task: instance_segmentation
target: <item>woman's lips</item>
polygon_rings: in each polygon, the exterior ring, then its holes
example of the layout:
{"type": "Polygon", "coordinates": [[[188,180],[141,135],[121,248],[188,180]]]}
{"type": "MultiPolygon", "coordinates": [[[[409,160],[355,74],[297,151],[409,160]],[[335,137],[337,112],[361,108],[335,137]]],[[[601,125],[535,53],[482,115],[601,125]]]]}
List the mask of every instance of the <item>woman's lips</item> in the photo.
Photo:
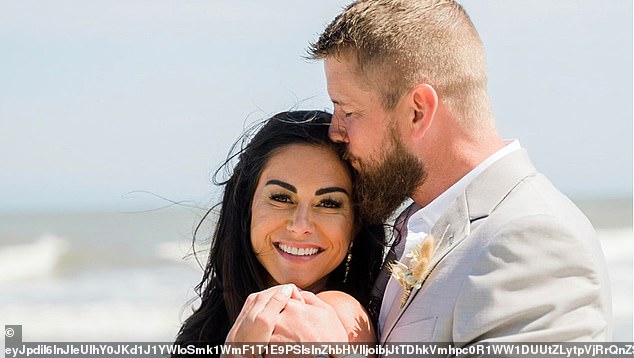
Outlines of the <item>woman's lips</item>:
{"type": "Polygon", "coordinates": [[[280,254],[285,257],[291,259],[311,259],[315,257],[321,253],[324,250],[315,246],[306,246],[302,247],[281,243],[275,243],[274,245],[280,254]]]}

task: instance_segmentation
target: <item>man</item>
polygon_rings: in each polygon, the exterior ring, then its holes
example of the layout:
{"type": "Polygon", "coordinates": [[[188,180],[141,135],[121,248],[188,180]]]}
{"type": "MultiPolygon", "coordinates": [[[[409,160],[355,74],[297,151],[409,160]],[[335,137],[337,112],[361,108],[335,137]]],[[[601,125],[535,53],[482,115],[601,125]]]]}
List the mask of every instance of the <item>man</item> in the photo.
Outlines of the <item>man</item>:
{"type": "MultiPolygon", "coordinates": [[[[335,107],[330,130],[332,140],[346,144],[348,159],[360,174],[361,211],[366,217],[383,222],[408,196],[414,201],[397,219],[395,231],[399,240],[387,260],[399,259],[394,278],[387,272],[376,282],[376,297],[381,300],[378,327],[380,342],[452,342],[459,348],[481,342],[609,341],[611,337],[611,302],[606,265],[595,233],[587,218],[534,167],[517,141],[502,141],[497,134],[488,93],[484,47],[470,19],[459,4],[450,0],[360,0],[348,6],[310,47],[311,58],[324,60],[329,95],[335,107]]],[[[263,310],[261,316],[276,323],[270,341],[336,342],[347,339],[324,330],[333,313],[311,314],[312,308],[294,304],[283,309],[285,298],[277,296],[271,310],[263,310]]]]}
{"type": "MultiPolygon", "coordinates": [[[[385,220],[407,196],[414,201],[396,221],[400,242],[393,251],[407,269],[413,249],[427,241],[429,261],[409,287],[401,287],[392,277],[388,282],[380,309],[379,328],[381,342],[454,342],[464,346],[478,342],[610,341],[611,337],[611,300],[605,262],[594,230],[583,214],[542,175],[538,173],[517,141],[504,142],[497,134],[487,88],[487,76],[484,47],[467,14],[457,2],[448,0],[361,0],[350,5],[330,24],[310,50],[313,59],[324,59],[329,94],[334,105],[334,115],[330,130],[331,139],[345,144],[351,164],[360,172],[364,214],[378,221],[385,220]]],[[[377,290],[381,292],[385,280],[378,279],[377,290]]]]}

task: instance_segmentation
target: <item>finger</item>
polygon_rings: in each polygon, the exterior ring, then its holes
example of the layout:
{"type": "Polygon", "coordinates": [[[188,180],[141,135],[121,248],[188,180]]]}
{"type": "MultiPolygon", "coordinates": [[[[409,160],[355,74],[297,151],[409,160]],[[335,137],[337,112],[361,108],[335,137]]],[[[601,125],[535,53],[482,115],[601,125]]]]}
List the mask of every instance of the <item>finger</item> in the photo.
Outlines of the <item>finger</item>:
{"type": "Polygon", "coordinates": [[[265,341],[268,341],[272,333],[282,311],[287,304],[291,299],[293,288],[289,285],[284,285],[277,288],[271,296],[265,301],[262,295],[254,306],[247,318],[250,325],[259,331],[261,335],[266,338],[265,341]],[[261,307],[259,311],[257,309],[261,307]]]}
{"type": "Polygon", "coordinates": [[[275,324],[274,330],[271,333],[269,340],[270,343],[294,342],[294,334],[298,328],[298,324],[300,324],[304,317],[302,317],[303,308],[307,306],[298,300],[289,300],[284,309],[280,314],[275,324]]]}
{"type": "Polygon", "coordinates": [[[279,286],[275,286],[268,289],[258,292],[250,294],[247,298],[234,324],[234,327],[238,327],[242,325],[245,320],[252,321],[255,316],[260,313],[266,304],[270,299],[281,287],[279,286]]]}
{"type": "Polygon", "coordinates": [[[265,304],[260,314],[279,314],[283,310],[287,303],[291,298],[293,294],[294,290],[297,290],[296,286],[289,284],[285,285],[279,286],[277,288],[265,304]]]}
{"type": "Polygon", "coordinates": [[[306,303],[302,294],[302,290],[301,290],[294,285],[290,284],[294,287],[291,296],[291,298],[299,301],[303,303],[306,303]]]}
{"type": "Polygon", "coordinates": [[[246,314],[245,318],[252,322],[258,321],[258,316],[263,314],[267,317],[280,312],[287,301],[289,300],[292,293],[292,289],[289,285],[273,286],[267,290],[251,295],[253,295],[253,304],[250,310],[246,314]]]}
{"type": "Polygon", "coordinates": [[[262,291],[250,294],[247,298],[236,320],[236,324],[240,322],[250,315],[254,315],[253,311],[255,310],[256,313],[260,311],[264,305],[270,298],[275,292],[275,288],[269,288],[269,289],[262,291]]]}
{"type": "Polygon", "coordinates": [[[308,291],[302,291],[302,295],[304,299],[304,302],[308,305],[321,306],[328,305],[328,304],[313,293],[308,291]]]}
{"type": "Polygon", "coordinates": [[[279,286],[275,286],[266,290],[253,295],[254,302],[250,310],[245,315],[245,319],[251,322],[261,324],[267,324],[271,322],[270,320],[278,315],[282,310],[290,298],[294,287],[290,285],[281,285],[279,286]]]}
{"type": "Polygon", "coordinates": [[[282,286],[276,286],[266,290],[249,295],[245,304],[228,335],[227,341],[268,341],[272,332],[281,310],[290,299],[292,293],[293,287],[287,285],[282,286]]]}

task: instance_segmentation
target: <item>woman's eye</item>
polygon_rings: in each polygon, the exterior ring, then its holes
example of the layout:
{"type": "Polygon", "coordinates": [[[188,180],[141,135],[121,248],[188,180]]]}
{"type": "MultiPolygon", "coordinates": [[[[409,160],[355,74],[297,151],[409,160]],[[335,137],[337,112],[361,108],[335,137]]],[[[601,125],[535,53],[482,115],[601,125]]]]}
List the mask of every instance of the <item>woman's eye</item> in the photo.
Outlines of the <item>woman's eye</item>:
{"type": "Polygon", "coordinates": [[[321,207],[335,209],[341,208],[343,205],[342,201],[334,199],[324,199],[320,201],[319,206],[321,207]]]}
{"type": "Polygon", "coordinates": [[[292,203],[291,197],[289,195],[285,194],[271,194],[270,197],[271,200],[276,202],[283,203],[292,203]]]}

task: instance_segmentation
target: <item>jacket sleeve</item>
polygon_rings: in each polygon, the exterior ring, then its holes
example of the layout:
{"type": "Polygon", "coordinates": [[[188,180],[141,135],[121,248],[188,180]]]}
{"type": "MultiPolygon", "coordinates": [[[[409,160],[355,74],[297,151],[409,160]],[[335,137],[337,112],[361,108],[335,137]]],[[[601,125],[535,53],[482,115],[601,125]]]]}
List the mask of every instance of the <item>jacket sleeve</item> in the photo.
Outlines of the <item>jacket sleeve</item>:
{"type": "Polygon", "coordinates": [[[472,262],[473,266],[461,285],[454,312],[454,339],[467,344],[481,342],[540,342],[609,341],[611,337],[611,306],[608,281],[603,258],[594,230],[583,225],[577,227],[547,215],[534,215],[509,222],[489,233],[486,242],[473,252],[472,262]]]}

